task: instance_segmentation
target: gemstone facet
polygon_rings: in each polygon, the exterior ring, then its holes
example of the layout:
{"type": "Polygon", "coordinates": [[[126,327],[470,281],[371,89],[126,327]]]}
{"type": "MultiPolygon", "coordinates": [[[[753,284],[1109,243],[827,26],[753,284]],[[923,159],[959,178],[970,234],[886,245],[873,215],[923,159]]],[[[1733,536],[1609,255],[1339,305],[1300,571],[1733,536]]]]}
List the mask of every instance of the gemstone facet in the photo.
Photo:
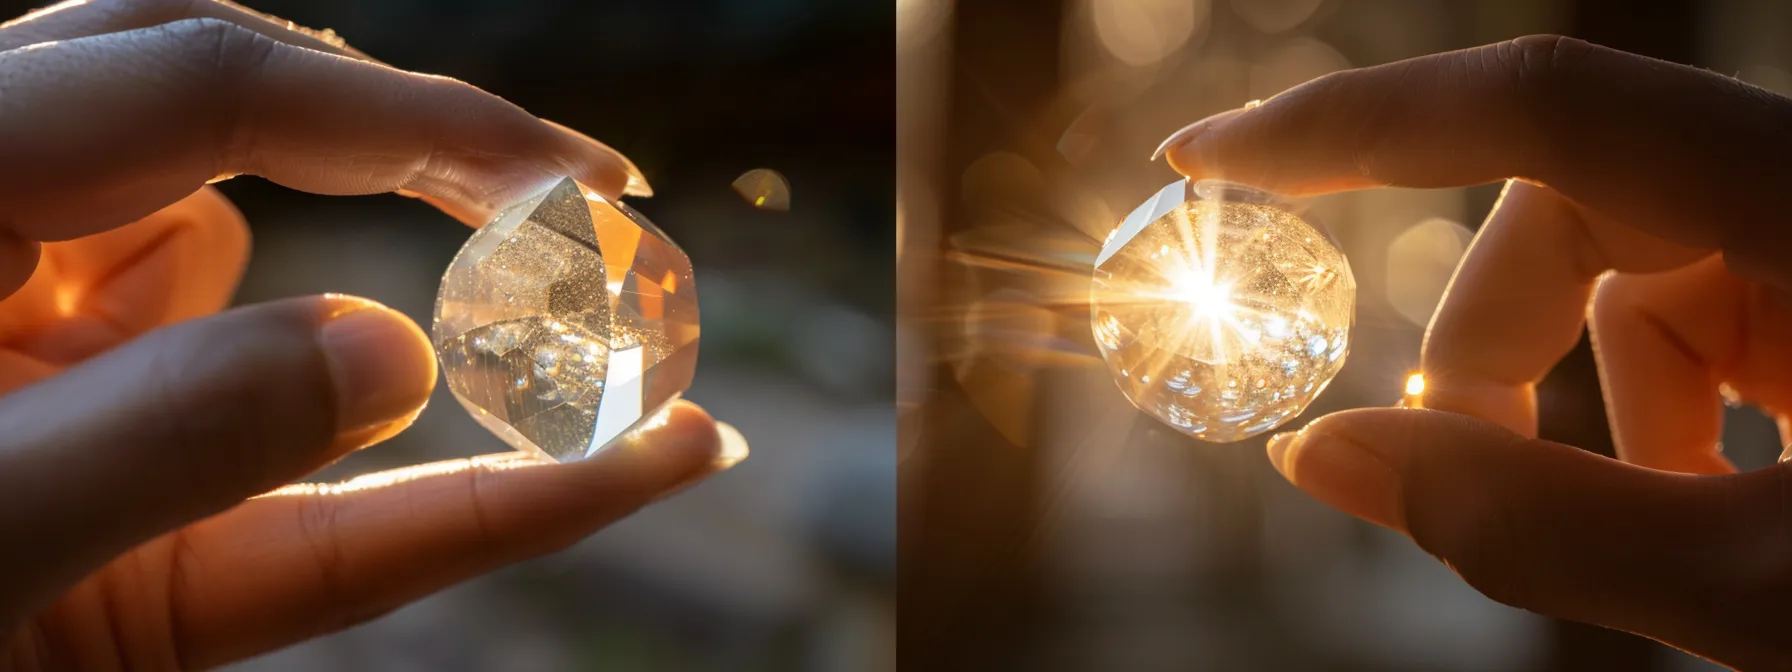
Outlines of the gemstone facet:
{"type": "Polygon", "coordinates": [[[690,261],[680,248],[643,216],[566,178],[549,190],[508,208],[472,235],[445,272],[435,307],[433,338],[449,389],[477,421],[515,448],[564,462],[587,458],[685,391],[693,377],[699,342],[698,309],[690,261]]]}
{"type": "Polygon", "coordinates": [[[1328,384],[1343,365],[1354,320],[1355,282],[1345,256],[1321,231],[1277,205],[1273,196],[1228,183],[1179,181],[1164,188],[1125,219],[1104,244],[1095,264],[1091,297],[1092,325],[1095,341],[1121,389],[1134,405],[1188,435],[1214,442],[1237,441],[1273,429],[1298,415],[1328,384]]]}

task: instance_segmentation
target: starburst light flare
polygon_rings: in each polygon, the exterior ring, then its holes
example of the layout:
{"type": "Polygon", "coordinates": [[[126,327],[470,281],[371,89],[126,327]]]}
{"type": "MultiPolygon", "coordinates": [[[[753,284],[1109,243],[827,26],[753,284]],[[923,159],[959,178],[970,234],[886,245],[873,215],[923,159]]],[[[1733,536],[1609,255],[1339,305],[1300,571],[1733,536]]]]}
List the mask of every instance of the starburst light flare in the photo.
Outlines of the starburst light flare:
{"type": "Polygon", "coordinates": [[[1109,235],[1095,263],[1090,304],[1095,341],[1122,391],[1135,406],[1187,434],[1212,442],[1232,442],[1266,432],[1297,416],[1325,388],[1345,362],[1354,315],[1355,283],[1345,256],[1321,231],[1279,206],[1276,197],[1254,189],[1224,182],[1183,180],[1167,186],[1134,211],[1109,235]]]}

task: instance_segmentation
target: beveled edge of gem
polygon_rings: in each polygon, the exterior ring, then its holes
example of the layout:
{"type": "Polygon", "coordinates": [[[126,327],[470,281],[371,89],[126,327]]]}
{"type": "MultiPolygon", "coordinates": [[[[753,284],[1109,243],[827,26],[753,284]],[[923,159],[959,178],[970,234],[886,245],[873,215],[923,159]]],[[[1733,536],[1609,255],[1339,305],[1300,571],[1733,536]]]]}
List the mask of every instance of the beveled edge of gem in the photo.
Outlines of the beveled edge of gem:
{"type": "Polygon", "coordinates": [[[645,231],[655,236],[679,251],[683,253],[683,248],[644,214],[618,199],[610,199],[580,183],[574,182],[588,201],[599,203],[612,207],[629,219],[645,231]]]}
{"type": "Polygon", "coordinates": [[[1188,186],[1193,199],[1231,203],[1242,203],[1283,207],[1289,203],[1287,199],[1272,192],[1240,183],[1222,180],[1208,179],[1193,182],[1188,186]]]}

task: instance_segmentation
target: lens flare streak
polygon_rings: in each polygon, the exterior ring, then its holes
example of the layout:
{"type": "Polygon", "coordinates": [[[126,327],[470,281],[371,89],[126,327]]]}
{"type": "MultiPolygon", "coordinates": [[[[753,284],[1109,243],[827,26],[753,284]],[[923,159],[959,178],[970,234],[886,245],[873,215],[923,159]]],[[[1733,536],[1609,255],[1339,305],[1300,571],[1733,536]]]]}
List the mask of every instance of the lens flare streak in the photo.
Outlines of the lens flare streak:
{"type": "Polygon", "coordinates": [[[1104,246],[1094,272],[1090,295],[1095,340],[1123,392],[1138,408],[1195,437],[1218,442],[1234,441],[1274,428],[1298,414],[1328,383],[1342,365],[1354,316],[1354,285],[1346,259],[1323,235],[1299,218],[1265,201],[1237,200],[1238,188],[1210,183],[1174,183],[1134,211],[1104,246]]]}

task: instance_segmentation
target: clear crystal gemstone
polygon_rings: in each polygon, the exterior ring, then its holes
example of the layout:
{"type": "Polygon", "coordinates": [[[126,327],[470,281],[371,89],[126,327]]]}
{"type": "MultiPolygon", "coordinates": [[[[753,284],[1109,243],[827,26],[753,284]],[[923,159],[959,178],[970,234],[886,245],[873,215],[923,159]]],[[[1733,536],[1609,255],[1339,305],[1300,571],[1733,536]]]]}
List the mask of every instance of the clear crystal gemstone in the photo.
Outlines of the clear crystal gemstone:
{"type": "Polygon", "coordinates": [[[551,189],[511,207],[471,236],[443,277],[435,309],[433,336],[449,389],[477,421],[518,450],[542,454],[562,462],[586,458],[682,393],[692,381],[699,342],[698,310],[690,261],[683,251],[644,216],[566,179],[551,189]]]}
{"type": "Polygon", "coordinates": [[[1126,218],[1104,245],[1093,273],[1091,304],[1093,337],[1123,392],[1140,409],[1197,438],[1218,442],[1235,441],[1270,430],[1299,415],[1341,369],[1354,319],[1355,284],[1347,259],[1323,234],[1298,217],[1276,206],[1271,196],[1225,183],[1179,181],[1168,186],[1126,218]]]}

